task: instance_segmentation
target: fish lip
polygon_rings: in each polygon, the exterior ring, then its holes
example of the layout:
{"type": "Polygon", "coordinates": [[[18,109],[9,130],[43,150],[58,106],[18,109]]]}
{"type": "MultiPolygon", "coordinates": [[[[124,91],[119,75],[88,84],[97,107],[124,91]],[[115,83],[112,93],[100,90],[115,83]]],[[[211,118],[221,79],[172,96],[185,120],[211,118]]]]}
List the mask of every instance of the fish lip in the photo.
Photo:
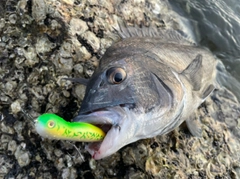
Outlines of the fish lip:
{"type": "Polygon", "coordinates": [[[130,107],[134,105],[130,104],[119,104],[121,105],[113,106],[109,106],[104,108],[100,108],[95,110],[82,113],[78,113],[80,114],[74,118],[74,121],[77,122],[86,122],[94,125],[104,130],[104,132],[108,132],[110,129],[107,131],[103,129],[104,125],[111,125],[111,127],[119,127],[119,123],[120,119],[122,116],[123,110],[121,109],[124,107],[130,107]],[[105,115],[109,115],[109,117],[105,117],[105,115]],[[117,111],[119,112],[116,112],[117,111]]]}
{"type": "Polygon", "coordinates": [[[112,154],[108,152],[110,148],[110,151],[114,146],[116,144],[114,144],[118,137],[121,128],[118,126],[111,126],[111,128],[107,131],[105,136],[103,140],[99,142],[94,142],[88,143],[85,147],[85,148],[91,155],[93,159],[98,160],[106,157],[112,154]]]}
{"type": "MultiPolygon", "coordinates": [[[[110,135],[114,132],[114,134],[120,132],[121,128],[122,119],[125,117],[125,112],[123,108],[127,108],[131,109],[135,107],[135,104],[119,104],[121,105],[113,106],[109,106],[105,108],[100,108],[95,110],[91,112],[86,112],[77,116],[74,120],[74,121],[91,123],[91,124],[95,125],[103,130],[106,134],[106,135],[103,140],[104,141],[97,142],[93,142],[89,143],[86,147],[87,151],[91,154],[94,159],[101,159],[94,156],[98,153],[103,143],[106,144],[106,142],[104,143],[105,140],[109,140],[109,138],[111,142],[113,140],[110,135]],[[108,115],[108,113],[110,117],[103,117],[101,116],[102,114],[101,113],[108,115]],[[87,119],[83,119],[87,116],[92,116],[87,119]],[[114,114],[112,116],[115,119],[110,119],[111,116],[112,115],[109,114],[114,114]],[[101,121],[100,119],[99,121],[98,114],[102,117],[100,117],[101,121]]],[[[116,138],[116,135],[112,137],[116,138]]]]}
{"type": "Polygon", "coordinates": [[[81,110],[79,113],[73,120],[75,122],[86,122],[95,125],[109,124],[113,126],[118,126],[119,120],[111,120],[111,118],[109,117],[105,117],[104,115],[105,112],[107,116],[107,113],[111,114],[110,113],[116,114],[118,116],[110,116],[114,118],[119,117],[124,113],[123,107],[124,108],[133,109],[136,107],[135,103],[124,103],[126,104],[121,104],[114,106],[107,106],[100,108],[92,110],[89,110],[86,112],[81,113],[81,110]],[[118,113],[115,112],[117,111],[118,113]],[[103,114],[101,114],[102,112],[103,114]]]}
{"type": "Polygon", "coordinates": [[[99,108],[92,110],[91,109],[87,110],[86,110],[83,112],[81,112],[80,110],[79,115],[85,115],[99,111],[102,111],[107,110],[111,108],[118,107],[123,107],[121,108],[125,107],[129,107],[127,108],[132,109],[136,107],[136,104],[134,103],[125,103],[121,104],[110,106],[112,105],[110,105],[99,108]]]}

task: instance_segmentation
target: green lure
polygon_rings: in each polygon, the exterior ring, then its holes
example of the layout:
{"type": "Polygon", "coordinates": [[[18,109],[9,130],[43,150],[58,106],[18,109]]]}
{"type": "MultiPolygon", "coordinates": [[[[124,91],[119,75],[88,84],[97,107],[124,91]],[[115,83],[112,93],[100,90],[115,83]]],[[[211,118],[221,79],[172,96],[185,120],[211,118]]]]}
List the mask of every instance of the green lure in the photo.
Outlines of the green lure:
{"type": "Polygon", "coordinates": [[[38,117],[35,122],[35,126],[37,133],[43,137],[52,139],[63,140],[79,141],[84,142],[91,142],[102,141],[105,136],[105,132],[99,128],[91,124],[82,122],[68,122],[66,121],[62,118],[54,114],[47,113],[38,117]]]}

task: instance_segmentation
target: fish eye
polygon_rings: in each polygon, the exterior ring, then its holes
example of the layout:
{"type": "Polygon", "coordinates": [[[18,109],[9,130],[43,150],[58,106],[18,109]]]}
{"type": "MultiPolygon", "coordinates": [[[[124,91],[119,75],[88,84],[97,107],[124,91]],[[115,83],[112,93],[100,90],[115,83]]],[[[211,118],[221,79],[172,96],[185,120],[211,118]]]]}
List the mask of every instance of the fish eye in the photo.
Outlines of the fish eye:
{"type": "Polygon", "coordinates": [[[127,75],[126,74],[125,70],[121,68],[118,68],[114,67],[109,69],[108,69],[106,73],[108,80],[109,83],[114,84],[119,84],[125,80],[127,75]]]}
{"type": "Polygon", "coordinates": [[[51,121],[48,121],[47,125],[50,129],[51,128],[55,127],[55,122],[53,120],[49,120],[51,121]]]}

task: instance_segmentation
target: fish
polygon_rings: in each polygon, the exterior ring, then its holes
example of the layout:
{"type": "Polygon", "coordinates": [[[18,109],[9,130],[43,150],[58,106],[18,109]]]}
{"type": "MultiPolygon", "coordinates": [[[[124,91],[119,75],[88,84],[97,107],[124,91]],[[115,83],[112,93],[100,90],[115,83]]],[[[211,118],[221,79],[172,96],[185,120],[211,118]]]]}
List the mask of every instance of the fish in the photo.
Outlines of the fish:
{"type": "Polygon", "coordinates": [[[103,141],[90,143],[86,145],[86,149],[92,156],[96,160],[104,158],[113,154],[123,147],[140,139],[144,139],[166,134],[172,131],[185,121],[189,130],[193,136],[201,136],[201,126],[198,120],[193,119],[192,115],[202,102],[203,103],[216,87],[216,67],[217,61],[213,54],[207,49],[199,46],[188,38],[183,32],[171,29],[160,29],[152,27],[125,27],[117,31],[122,38],[107,49],[90,79],[85,79],[81,78],[74,80],[86,85],[86,91],[78,114],[73,120],[77,122],[86,122],[97,126],[107,133],[103,141]]]}

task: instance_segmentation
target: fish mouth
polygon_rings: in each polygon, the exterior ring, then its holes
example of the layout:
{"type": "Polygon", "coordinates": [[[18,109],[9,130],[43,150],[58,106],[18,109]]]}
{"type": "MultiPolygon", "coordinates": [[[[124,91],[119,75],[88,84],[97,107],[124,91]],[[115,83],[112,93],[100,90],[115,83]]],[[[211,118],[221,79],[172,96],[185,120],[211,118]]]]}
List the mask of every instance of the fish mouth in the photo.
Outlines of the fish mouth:
{"type": "Polygon", "coordinates": [[[80,114],[74,118],[75,123],[76,122],[86,122],[94,125],[102,129],[106,134],[105,138],[100,142],[92,142],[87,145],[86,146],[86,150],[91,154],[93,158],[97,160],[108,156],[114,153],[123,146],[125,145],[124,142],[120,142],[123,140],[120,134],[124,131],[122,129],[123,123],[126,123],[125,121],[130,121],[125,119],[127,119],[127,113],[135,106],[132,104],[121,104],[121,105],[110,107],[102,108],[95,110],[91,112],[87,112],[83,114],[80,114]]]}

